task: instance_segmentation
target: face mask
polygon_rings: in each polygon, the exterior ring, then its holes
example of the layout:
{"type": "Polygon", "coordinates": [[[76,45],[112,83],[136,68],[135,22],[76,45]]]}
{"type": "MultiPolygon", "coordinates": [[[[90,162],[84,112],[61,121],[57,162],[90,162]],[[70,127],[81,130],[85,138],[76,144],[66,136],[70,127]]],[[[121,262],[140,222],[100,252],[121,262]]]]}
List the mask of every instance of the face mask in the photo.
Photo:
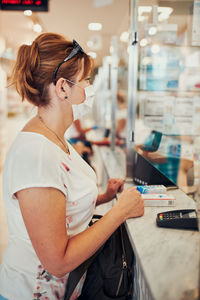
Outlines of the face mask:
{"type": "Polygon", "coordinates": [[[94,94],[94,89],[93,85],[91,85],[89,86],[84,88],[86,97],[85,101],[83,103],[76,105],[72,104],[73,115],[73,119],[74,121],[81,118],[90,112],[92,108],[94,100],[95,92],[94,94]]]}

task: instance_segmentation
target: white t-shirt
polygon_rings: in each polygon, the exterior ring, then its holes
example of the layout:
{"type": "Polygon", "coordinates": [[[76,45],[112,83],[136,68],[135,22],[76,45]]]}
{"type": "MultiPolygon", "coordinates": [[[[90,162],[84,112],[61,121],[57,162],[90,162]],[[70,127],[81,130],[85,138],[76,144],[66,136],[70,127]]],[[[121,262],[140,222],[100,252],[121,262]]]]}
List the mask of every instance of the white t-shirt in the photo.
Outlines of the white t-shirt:
{"type": "Polygon", "coordinates": [[[75,123],[72,123],[65,133],[65,138],[68,139],[72,138],[76,138],[80,136],[80,134],[77,130],[74,124],[75,123]]]}
{"type": "MultiPolygon", "coordinates": [[[[18,201],[14,194],[18,191],[26,188],[35,187],[52,187],[61,191],[66,197],[66,225],[68,236],[76,235],[86,229],[91,218],[94,210],[98,193],[96,182],[96,176],[93,170],[80,156],[68,142],[70,155],[66,154],[61,148],[42,135],[37,133],[27,132],[20,132],[9,150],[4,167],[3,174],[3,196],[7,217],[9,236],[9,240],[0,268],[0,295],[10,300],[54,300],[63,299],[68,274],[61,278],[58,278],[45,271],[38,258],[32,245],[24,223],[18,201]]],[[[80,294],[84,278],[84,276],[78,286],[71,299],[75,299],[80,294]]]]}

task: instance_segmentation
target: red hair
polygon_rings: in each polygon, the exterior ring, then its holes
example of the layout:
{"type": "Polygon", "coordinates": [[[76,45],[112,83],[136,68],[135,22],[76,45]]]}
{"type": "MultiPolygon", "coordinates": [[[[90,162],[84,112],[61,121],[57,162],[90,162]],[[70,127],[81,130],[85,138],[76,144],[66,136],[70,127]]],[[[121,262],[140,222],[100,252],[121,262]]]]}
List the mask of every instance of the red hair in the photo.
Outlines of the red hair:
{"type": "MultiPolygon", "coordinates": [[[[45,106],[49,104],[48,88],[49,84],[53,82],[53,74],[59,63],[67,57],[72,50],[73,46],[73,42],[66,40],[62,35],[51,33],[43,33],[36,38],[30,46],[26,45],[23,45],[19,48],[16,62],[13,70],[12,79],[12,83],[22,98],[22,102],[25,99],[37,106],[45,106]]],[[[82,79],[86,78],[91,71],[93,64],[92,59],[87,54],[79,52],[67,62],[62,64],[57,73],[56,80],[62,77],[73,81],[75,76],[82,69],[82,58],[84,63],[83,66],[84,67],[82,79]]]]}

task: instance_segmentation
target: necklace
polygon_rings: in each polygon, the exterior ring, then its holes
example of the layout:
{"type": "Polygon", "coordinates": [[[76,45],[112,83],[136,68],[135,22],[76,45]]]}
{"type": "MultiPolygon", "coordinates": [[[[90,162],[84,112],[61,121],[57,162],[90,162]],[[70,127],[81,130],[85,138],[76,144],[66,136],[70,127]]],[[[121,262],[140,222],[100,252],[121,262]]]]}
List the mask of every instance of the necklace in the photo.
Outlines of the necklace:
{"type": "Polygon", "coordinates": [[[66,151],[66,153],[70,154],[70,151],[69,150],[58,135],[55,133],[57,132],[55,132],[47,126],[41,117],[42,116],[37,115],[42,124],[50,131],[53,133],[62,144],[64,147],[66,151]]]}

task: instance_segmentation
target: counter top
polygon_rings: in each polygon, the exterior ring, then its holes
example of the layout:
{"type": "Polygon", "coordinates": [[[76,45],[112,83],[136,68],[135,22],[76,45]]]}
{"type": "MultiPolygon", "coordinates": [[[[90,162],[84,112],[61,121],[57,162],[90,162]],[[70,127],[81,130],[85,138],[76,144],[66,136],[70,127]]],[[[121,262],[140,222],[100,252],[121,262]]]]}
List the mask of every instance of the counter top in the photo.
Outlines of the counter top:
{"type": "MultiPolygon", "coordinates": [[[[156,222],[157,213],[170,210],[190,208],[195,208],[195,202],[179,189],[174,189],[167,192],[174,195],[176,199],[176,207],[145,207],[145,213],[143,217],[130,219],[126,221],[128,232],[136,257],[139,261],[143,275],[154,300],[194,300],[198,299],[199,263],[200,253],[199,243],[200,239],[199,232],[176,229],[170,229],[157,227],[156,222]]],[[[118,177],[125,178],[125,156],[121,149],[117,149],[114,153],[107,147],[101,147],[100,152],[109,178],[114,177],[118,177]]],[[[133,182],[125,183],[125,189],[133,185],[133,182]]]]}

